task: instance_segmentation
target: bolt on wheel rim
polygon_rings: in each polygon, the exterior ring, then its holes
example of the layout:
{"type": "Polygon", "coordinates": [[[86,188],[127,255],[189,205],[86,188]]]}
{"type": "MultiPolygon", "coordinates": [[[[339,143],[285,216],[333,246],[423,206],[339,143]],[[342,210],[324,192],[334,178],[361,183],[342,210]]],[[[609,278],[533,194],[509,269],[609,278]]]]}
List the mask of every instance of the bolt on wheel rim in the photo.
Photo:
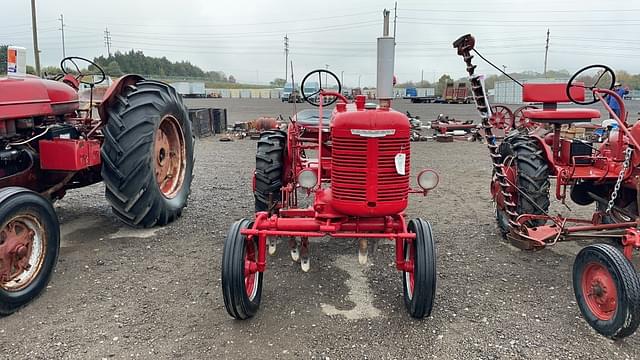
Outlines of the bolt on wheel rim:
{"type": "Polygon", "coordinates": [[[35,216],[25,214],[16,216],[11,219],[4,225],[0,231],[0,288],[6,291],[15,292],[23,289],[30,285],[39,274],[45,259],[46,238],[44,234],[43,227],[35,216]]]}
{"type": "Polygon", "coordinates": [[[587,306],[592,313],[600,320],[606,321],[612,319],[616,311],[618,302],[617,289],[615,282],[610,272],[605,267],[598,263],[592,262],[587,265],[584,270],[581,283],[583,295],[587,306]]]}
{"type": "Polygon", "coordinates": [[[186,170],[186,152],[184,135],[176,118],[170,115],[166,115],[161,121],[155,135],[154,156],[154,161],[156,181],[161,192],[167,198],[174,198],[182,187],[186,170]]]}

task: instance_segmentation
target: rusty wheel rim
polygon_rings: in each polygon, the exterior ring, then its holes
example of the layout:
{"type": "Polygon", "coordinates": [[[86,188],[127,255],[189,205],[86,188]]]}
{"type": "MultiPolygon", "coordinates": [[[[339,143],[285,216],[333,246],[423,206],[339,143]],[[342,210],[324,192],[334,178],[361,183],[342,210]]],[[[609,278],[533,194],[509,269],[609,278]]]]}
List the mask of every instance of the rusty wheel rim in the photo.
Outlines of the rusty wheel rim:
{"type": "Polygon", "coordinates": [[[586,304],[590,311],[600,320],[604,321],[611,320],[615,314],[618,302],[617,289],[615,282],[609,270],[599,263],[591,262],[584,268],[581,285],[586,304]]]}
{"type": "Polygon", "coordinates": [[[19,291],[29,286],[39,274],[44,262],[46,255],[46,244],[47,240],[45,235],[44,228],[35,216],[27,214],[22,214],[12,218],[4,224],[0,231],[0,288],[6,291],[14,292],[19,291]]]}
{"type": "Polygon", "coordinates": [[[155,175],[157,184],[163,196],[170,199],[175,197],[182,187],[185,175],[186,161],[186,152],[184,136],[179,123],[175,117],[167,114],[161,121],[155,135],[154,158],[155,175]]]}

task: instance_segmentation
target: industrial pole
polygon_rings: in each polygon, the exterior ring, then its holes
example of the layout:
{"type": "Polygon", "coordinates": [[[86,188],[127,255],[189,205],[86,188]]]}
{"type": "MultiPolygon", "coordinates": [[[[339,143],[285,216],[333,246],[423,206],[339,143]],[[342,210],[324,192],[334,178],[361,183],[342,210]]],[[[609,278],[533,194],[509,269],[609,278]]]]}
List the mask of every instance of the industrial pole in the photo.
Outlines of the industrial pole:
{"type": "Polygon", "coordinates": [[[285,86],[286,84],[286,83],[288,75],[288,64],[289,44],[289,39],[287,35],[288,34],[285,34],[284,41],[285,61],[285,86]]]}
{"type": "Polygon", "coordinates": [[[547,68],[548,51],[549,45],[549,38],[550,32],[548,28],[547,32],[546,41],[545,51],[544,64],[544,75],[546,78],[547,68]]]}
{"type": "Polygon", "coordinates": [[[65,43],[64,27],[65,27],[63,18],[63,14],[61,14],[59,19],[58,19],[61,23],[61,29],[60,27],[62,38],[62,48],[63,58],[66,58],[65,43]]]}
{"type": "Polygon", "coordinates": [[[424,83],[424,70],[421,70],[421,81],[420,86],[422,87],[424,83]]]}
{"type": "Polygon", "coordinates": [[[40,53],[38,44],[37,31],[36,9],[35,0],[31,0],[32,23],[33,41],[34,50],[35,66],[36,75],[40,77],[40,60],[39,53],[40,53]]]}
{"type": "Polygon", "coordinates": [[[107,48],[108,52],[108,56],[111,57],[111,42],[112,38],[111,37],[110,32],[106,26],[104,34],[105,44],[107,48]]]}
{"type": "Polygon", "coordinates": [[[340,78],[342,86],[344,86],[344,81],[343,77],[344,75],[344,71],[341,71],[341,80],[340,78]]]}

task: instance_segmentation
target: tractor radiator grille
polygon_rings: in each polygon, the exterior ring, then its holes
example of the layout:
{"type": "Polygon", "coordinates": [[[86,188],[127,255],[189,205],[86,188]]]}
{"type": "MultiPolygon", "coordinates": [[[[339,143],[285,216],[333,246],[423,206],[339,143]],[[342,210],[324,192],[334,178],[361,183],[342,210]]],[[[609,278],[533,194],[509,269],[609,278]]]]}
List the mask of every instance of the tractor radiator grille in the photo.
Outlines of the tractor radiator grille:
{"type": "Polygon", "coordinates": [[[404,200],[408,197],[410,164],[410,148],[409,139],[397,138],[382,138],[338,137],[334,136],[332,140],[332,194],[335,199],[347,201],[366,202],[391,202],[404,200]],[[396,172],[395,163],[395,156],[401,152],[406,154],[405,175],[400,175],[396,172]],[[378,159],[369,161],[370,155],[378,159]],[[367,175],[371,175],[369,181],[367,175]]]}

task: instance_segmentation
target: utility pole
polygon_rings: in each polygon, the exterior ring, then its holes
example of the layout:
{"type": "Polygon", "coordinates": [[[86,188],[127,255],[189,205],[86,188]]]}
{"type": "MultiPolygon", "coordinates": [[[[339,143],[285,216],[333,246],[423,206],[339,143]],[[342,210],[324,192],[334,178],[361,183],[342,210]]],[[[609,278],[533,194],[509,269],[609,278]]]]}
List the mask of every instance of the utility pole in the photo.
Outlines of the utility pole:
{"type": "Polygon", "coordinates": [[[110,33],[110,32],[108,29],[108,27],[106,27],[104,32],[104,36],[105,44],[107,48],[108,52],[108,56],[111,57],[111,51],[112,39],[110,33]]]}
{"type": "Polygon", "coordinates": [[[394,4],[394,13],[393,30],[393,34],[394,40],[395,42],[396,35],[396,31],[397,13],[397,0],[394,4]]]}
{"type": "Polygon", "coordinates": [[[34,51],[35,67],[36,75],[40,77],[40,61],[39,52],[40,54],[38,43],[37,30],[36,9],[35,0],[31,0],[32,23],[33,41],[34,51]]]}
{"type": "MultiPolygon", "coordinates": [[[[325,86],[327,86],[328,82],[328,73],[325,73],[325,86]]],[[[326,71],[327,70],[329,69],[329,64],[325,64],[326,71]]]]}
{"type": "Polygon", "coordinates": [[[288,64],[289,44],[289,39],[287,35],[288,34],[285,34],[284,41],[285,61],[285,86],[286,84],[286,83],[288,75],[288,64]]]}
{"type": "Polygon", "coordinates": [[[63,58],[66,58],[65,41],[64,29],[65,25],[64,23],[63,14],[61,14],[59,20],[61,24],[61,28],[58,30],[61,30],[62,42],[62,48],[63,58]]]}
{"type": "Polygon", "coordinates": [[[361,76],[362,75],[358,74],[358,87],[360,90],[361,86],[361,76]]]}
{"type": "Polygon", "coordinates": [[[502,65],[503,68],[503,72],[506,73],[506,70],[507,66],[506,65],[502,65]]]}
{"type": "Polygon", "coordinates": [[[341,71],[341,80],[340,78],[342,86],[344,86],[344,81],[343,77],[344,75],[344,71],[341,71]]]}
{"type": "Polygon", "coordinates": [[[422,87],[424,83],[424,71],[422,68],[421,73],[421,81],[420,86],[422,87]]]}
{"type": "Polygon", "coordinates": [[[547,31],[546,40],[545,52],[544,63],[544,75],[546,78],[547,68],[548,51],[549,45],[549,38],[550,32],[548,27],[547,31]]]}

